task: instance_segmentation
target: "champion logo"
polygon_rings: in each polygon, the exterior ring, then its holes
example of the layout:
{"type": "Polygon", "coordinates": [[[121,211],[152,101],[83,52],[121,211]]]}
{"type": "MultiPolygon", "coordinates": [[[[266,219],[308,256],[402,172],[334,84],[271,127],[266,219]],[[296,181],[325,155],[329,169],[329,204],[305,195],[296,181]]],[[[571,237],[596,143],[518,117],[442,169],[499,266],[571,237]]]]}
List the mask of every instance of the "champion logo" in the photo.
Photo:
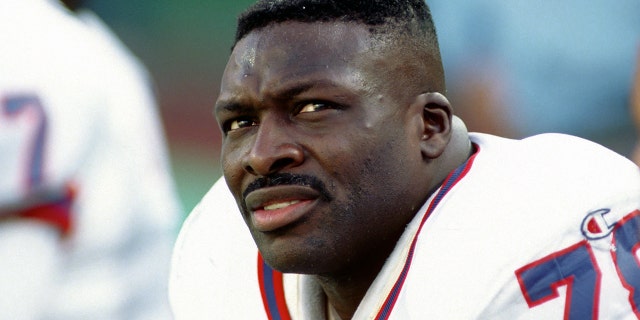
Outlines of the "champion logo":
{"type": "Polygon", "coordinates": [[[610,224],[605,217],[610,211],[610,209],[600,209],[588,213],[583,221],[581,226],[581,230],[586,239],[591,240],[596,240],[604,238],[608,236],[614,230],[615,223],[610,224]]]}

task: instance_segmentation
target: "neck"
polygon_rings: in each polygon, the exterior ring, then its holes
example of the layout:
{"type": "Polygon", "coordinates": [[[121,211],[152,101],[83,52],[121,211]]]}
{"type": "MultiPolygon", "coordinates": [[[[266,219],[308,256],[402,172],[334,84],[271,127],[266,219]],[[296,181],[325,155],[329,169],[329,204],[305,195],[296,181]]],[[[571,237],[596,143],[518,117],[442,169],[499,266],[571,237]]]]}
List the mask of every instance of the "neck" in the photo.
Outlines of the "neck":
{"type": "Polygon", "coordinates": [[[465,162],[473,154],[473,149],[466,126],[462,120],[456,116],[454,116],[452,122],[451,137],[446,150],[444,152],[440,157],[434,160],[434,164],[438,169],[436,172],[440,173],[440,176],[435,177],[435,181],[439,181],[438,184],[442,182],[449,173],[457,168],[465,162]]]}
{"type": "Polygon", "coordinates": [[[322,276],[315,276],[316,280],[319,284],[327,297],[328,313],[332,308],[341,320],[351,319],[365,295],[369,287],[377,274],[366,277],[362,277],[358,279],[349,277],[341,278],[322,276]]]}
{"type": "MultiPolygon", "coordinates": [[[[347,271],[340,274],[316,275],[313,277],[321,287],[326,295],[329,309],[333,308],[342,320],[351,319],[371,285],[381,270],[388,257],[395,247],[397,241],[386,241],[387,245],[383,248],[377,248],[378,255],[368,257],[366,261],[361,261],[356,269],[347,271]]],[[[439,172],[443,177],[434,177],[436,181],[439,181],[432,191],[436,189],[448,174],[464,163],[472,153],[472,149],[467,130],[463,122],[455,116],[452,123],[452,134],[448,149],[438,160],[439,172]]],[[[395,235],[394,239],[398,240],[402,233],[395,235]]]]}
{"type": "Polygon", "coordinates": [[[395,247],[396,241],[389,241],[385,248],[379,248],[380,255],[368,257],[366,261],[361,261],[356,269],[347,271],[340,274],[318,275],[314,276],[315,281],[320,285],[327,298],[328,307],[333,308],[342,320],[351,319],[367,292],[369,288],[378,275],[388,257],[395,247]]]}

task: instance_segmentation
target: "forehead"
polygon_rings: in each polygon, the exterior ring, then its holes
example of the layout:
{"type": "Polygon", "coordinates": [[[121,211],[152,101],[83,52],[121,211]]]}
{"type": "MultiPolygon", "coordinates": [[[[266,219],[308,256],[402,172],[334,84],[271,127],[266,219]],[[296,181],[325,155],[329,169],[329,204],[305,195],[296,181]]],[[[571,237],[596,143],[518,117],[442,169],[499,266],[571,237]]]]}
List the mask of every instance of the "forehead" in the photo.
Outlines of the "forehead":
{"type": "Polygon", "coordinates": [[[319,23],[285,22],[271,25],[252,32],[238,42],[231,55],[223,76],[221,96],[227,91],[238,87],[257,86],[269,86],[313,75],[324,76],[331,74],[355,72],[369,54],[372,41],[371,36],[366,26],[354,23],[333,22],[319,23]]]}
{"type": "Polygon", "coordinates": [[[252,32],[238,42],[231,57],[236,64],[241,67],[249,68],[258,63],[268,63],[272,65],[280,63],[284,64],[295,61],[299,65],[308,63],[336,63],[343,61],[351,60],[355,54],[365,51],[369,46],[371,41],[368,29],[365,25],[355,23],[337,22],[320,22],[314,23],[292,22],[284,22],[270,25],[252,32]],[[310,59],[306,61],[297,60],[303,58],[310,59]]]}

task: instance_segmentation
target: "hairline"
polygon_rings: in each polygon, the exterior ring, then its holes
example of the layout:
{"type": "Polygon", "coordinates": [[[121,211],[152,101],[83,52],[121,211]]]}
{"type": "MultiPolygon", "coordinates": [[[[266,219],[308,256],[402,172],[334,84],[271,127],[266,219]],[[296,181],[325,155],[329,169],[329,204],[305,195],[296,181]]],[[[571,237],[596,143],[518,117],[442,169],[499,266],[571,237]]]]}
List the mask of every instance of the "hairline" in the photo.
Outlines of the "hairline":
{"type": "Polygon", "coordinates": [[[410,51],[414,59],[409,63],[438,76],[430,78],[435,85],[425,85],[425,91],[445,91],[444,74],[436,29],[428,5],[424,3],[425,15],[421,15],[416,11],[407,16],[406,20],[399,16],[387,16],[370,20],[368,16],[356,17],[350,15],[322,16],[318,15],[304,16],[287,15],[283,17],[276,15],[270,18],[262,18],[258,16],[261,9],[254,11],[254,6],[249,7],[238,19],[236,37],[232,47],[232,51],[240,41],[252,33],[259,32],[274,26],[292,22],[313,24],[339,23],[361,25],[368,31],[370,40],[369,49],[373,54],[392,54],[398,50],[410,51]]]}
{"type": "MultiPolygon", "coordinates": [[[[438,47],[431,42],[421,41],[409,32],[398,31],[386,32],[376,32],[380,30],[369,24],[360,21],[335,19],[327,21],[302,21],[291,19],[290,20],[273,22],[253,29],[245,34],[237,43],[256,33],[269,32],[276,27],[292,23],[299,23],[311,25],[316,24],[320,25],[337,24],[354,25],[363,26],[362,30],[368,34],[367,47],[361,54],[368,54],[368,64],[373,68],[374,60],[383,59],[396,62],[386,66],[392,66],[392,70],[410,67],[416,72],[401,73],[406,76],[396,78],[395,82],[404,83],[401,87],[416,94],[428,92],[438,92],[445,93],[446,89],[443,70],[438,47]],[[384,58],[403,53],[411,58],[403,59],[390,59],[384,58]]],[[[375,69],[366,69],[370,72],[375,69]]]]}

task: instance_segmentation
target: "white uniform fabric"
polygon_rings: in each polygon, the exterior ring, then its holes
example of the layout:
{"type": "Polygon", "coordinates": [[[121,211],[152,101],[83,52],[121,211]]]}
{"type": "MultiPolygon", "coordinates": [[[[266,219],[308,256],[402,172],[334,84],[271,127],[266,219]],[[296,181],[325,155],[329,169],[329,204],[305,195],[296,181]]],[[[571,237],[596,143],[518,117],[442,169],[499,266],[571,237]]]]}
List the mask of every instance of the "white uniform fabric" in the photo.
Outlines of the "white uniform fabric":
{"type": "MultiPolygon", "coordinates": [[[[640,170],[628,160],[596,144],[574,137],[555,134],[545,134],[521,140],[510,140],[488,135],[472,133],[470,138],[479,150],[466,164],[454,172],[420,210],[408,227],[356,312],[353,319],[639,319],[640,293],[640,170]]],[[[170,300],[176,319],[327,319],[325,297],[307,276],[274,272],[260,263],[256,247],[224,182],[219,180],[185,221],[175,247],[170,285],[170,300]]]]}
{"type": "Polygon", "coordinates": [[[0,0],[0,186],[0,319],[167,319],[171,317],[166,294],[166,284],[175,229],[180,217],[178,198],[169,172],[168,157],[154,97],[149,87],[146,71],[97,17],[85,12],[81,21],[55,0],[0,0]],[[47,212],[24,216],[21,212],[43,209],[47,212]]]}

